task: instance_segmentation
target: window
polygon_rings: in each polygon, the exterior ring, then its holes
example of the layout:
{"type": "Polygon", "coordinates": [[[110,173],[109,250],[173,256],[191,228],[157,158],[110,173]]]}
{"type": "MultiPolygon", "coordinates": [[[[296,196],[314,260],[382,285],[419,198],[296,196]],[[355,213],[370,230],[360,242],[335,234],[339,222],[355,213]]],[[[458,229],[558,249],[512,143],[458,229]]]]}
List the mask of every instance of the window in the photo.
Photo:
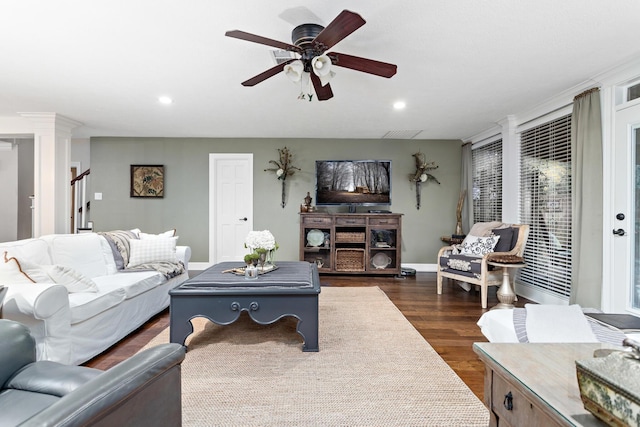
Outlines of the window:
{"type": "Polygon", "coordinates": [[[520,282],[551,293],[560,297],[569,297],[571,285],[571,125],[571,114],[521,132],[520,195],[519,215],[522,223],[530,224],[530,232],[525,251],[525,259],[527,266],[520,271],[520,282]]]}
{"type": "Polygon", "coordinates": [[[472,150],[473,185],[473,223],[481,222],[498,221],[502,220],[502,140],[501,139],[472,150]]]}
{"type": "Polygon", "coordinates": [[[631,101],[635,99],[640,98],[640,84],[636,84],[627,88],[627,101],[631,101]]]}

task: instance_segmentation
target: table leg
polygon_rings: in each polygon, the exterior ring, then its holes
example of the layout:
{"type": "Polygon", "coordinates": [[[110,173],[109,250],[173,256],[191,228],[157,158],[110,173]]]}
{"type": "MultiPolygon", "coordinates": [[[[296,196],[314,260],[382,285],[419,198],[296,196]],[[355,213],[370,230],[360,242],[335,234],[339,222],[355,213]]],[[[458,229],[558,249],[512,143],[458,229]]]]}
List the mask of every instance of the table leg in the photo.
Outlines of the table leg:
{"type": "Polygon", "coordinates": [[[516,299],[516,295],[511,287],[509,273],[509,267],[503,267],[503,281],[500,287],[497,292],[497,296],[500,303],[493,307],[492,309],[510,309],[515,308],[513,304],[516,299]]]}
{"type": "Polygon", "coordinates": [[[299,319],[297,327],[297,332],[302,336],[304,341],[302,350],[305,352],[319,352],[318,333],[318,313],[316,309],[315,313],[311,312],[307,312],[304,316],[299,319]]]}

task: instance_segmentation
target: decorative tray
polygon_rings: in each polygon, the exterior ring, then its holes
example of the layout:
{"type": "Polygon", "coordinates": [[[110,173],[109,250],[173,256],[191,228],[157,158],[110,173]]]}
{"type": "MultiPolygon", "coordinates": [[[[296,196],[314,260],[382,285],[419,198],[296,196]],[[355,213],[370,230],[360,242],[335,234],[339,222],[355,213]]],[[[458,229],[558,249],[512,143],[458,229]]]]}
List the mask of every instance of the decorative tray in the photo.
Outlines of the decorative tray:
{"type": "MultiPolygon", "coordinates": [[[[256,267],[259,275],[265,274],[275,270],[279,268],[278,267],[277,265],[272,265],[268,266],[265,266],[264,269],[259,266],[256,267]]],[[[227,273],[227,272],[235,274],[235,275],[244,276],[245,272],[246,266],[242,266],[244,267],[239,267],[227,270],[224,270],[223,273],[227,273]]]]}

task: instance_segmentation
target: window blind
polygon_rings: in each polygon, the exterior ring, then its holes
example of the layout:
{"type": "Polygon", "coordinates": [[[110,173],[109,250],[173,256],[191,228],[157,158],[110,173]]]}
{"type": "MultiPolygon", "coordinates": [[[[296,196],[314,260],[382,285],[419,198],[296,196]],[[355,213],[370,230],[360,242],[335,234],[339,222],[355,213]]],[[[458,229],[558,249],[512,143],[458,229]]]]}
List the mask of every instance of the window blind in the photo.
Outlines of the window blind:
{"type": "Polygon", "coordinates": [[[527,266],[520,270],[519,281],[561,297],[569,298],[571,283],[571,138],[571,114],[521,132],[520,183],[520,192],[519,215],[522,223],[530,224],[530,231],[524,255],[527,266]]]}
{"type": "Polygon", "coordinates": [[[473,223],[481,222],[498,221],[502,220],[502,139],[472,150],[473,188],[473,223]]]}

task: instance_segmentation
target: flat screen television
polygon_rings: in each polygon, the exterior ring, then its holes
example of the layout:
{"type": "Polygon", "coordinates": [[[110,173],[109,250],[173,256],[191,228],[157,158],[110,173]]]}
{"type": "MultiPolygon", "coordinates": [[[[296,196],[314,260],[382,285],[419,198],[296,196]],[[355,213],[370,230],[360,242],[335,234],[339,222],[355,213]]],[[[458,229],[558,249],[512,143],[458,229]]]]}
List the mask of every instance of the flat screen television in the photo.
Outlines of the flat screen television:
{"type": "Polygon", "coordinates": [[[317,160],[316,165],[316,206],[335,206],[344,205],[350,207],[350,212],[354,212],[357,206],[391,205],[391,160],[317,160]]]}

